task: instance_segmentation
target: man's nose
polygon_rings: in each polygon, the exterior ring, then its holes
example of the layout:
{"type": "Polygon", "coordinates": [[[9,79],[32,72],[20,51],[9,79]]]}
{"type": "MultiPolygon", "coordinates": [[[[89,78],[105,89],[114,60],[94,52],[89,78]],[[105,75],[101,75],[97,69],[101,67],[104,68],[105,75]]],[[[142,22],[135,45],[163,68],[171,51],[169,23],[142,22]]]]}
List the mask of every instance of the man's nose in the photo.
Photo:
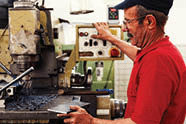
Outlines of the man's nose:
{"type": "Polygon", "coordinates": [[[127,32],[128,30],[127,26],[124,24],[122,26],[122,30],[123,32],[127,32]]]}

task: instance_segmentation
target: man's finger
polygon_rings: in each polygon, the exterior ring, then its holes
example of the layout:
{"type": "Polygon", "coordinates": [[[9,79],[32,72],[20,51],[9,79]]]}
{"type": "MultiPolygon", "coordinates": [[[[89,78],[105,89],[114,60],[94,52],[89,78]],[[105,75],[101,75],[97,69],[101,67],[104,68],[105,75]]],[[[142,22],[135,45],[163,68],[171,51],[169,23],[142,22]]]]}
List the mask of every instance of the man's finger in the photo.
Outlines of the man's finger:
{"type": "Polygon", "coordinates": [[[70,118],[66,119],[64,119],[64,123],[73,123],[74,121],[74,119],[70,118]]]}
{"type": "Polygon", "coordinates": [[[57,114],[58,117],[62,117],[69,116],[68,114],[57,114]]]}
{"type": "Polygon", "coordinates": [[[97,30],[98,24],[97,23],[93,23],[94,26],[97,30]]]}
{"type": "Polygon", "coordinates": [[[82,107],[79,106],[70,106],[71,111],[72,110],[76,110],[76,111],[82,107]]]}
{"type": "Polygon", "coordinates": [[[104,22],[101,22],[102,27],[103,26],[106,26],[108,24],[104,22]]]}
{"type": "Polygon", "coordinates": [[[91,35],[91,38],[99,39],[99,35],[93,35],[95,34],[91,35]]]}

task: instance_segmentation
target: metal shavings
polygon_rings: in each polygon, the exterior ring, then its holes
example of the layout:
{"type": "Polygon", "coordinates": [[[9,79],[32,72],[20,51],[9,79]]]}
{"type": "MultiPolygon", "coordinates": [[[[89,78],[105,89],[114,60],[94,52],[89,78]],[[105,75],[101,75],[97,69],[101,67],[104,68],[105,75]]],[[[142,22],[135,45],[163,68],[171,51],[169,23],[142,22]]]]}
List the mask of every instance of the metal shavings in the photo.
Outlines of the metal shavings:
{"type": "Polygon", "coordinates": [[[27,110],[32,111],[37,110],[41,108],[47,104],[48,103],[57,98],[57,95],[49,95],[45,96],[19,96],[19,97],[15,99],[16,98],[13,98],[6,100],[5,104],[6,108],[6,110],[15,111],[20,111],[20,110],[22,111],[27,110]]]}

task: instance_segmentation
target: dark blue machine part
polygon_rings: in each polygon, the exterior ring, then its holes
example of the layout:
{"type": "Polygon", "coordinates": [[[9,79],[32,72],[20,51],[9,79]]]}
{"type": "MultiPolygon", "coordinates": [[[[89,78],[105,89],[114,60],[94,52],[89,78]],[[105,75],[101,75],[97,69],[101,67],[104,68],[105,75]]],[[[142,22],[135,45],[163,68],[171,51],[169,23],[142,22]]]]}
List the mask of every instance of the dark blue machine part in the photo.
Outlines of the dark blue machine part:
{"type": "Polygon", "coordinates": [[[13,7],[13,2],[16,0],[0,0],[0,11],[1,15],[0,18],[0,27],[1,29],[6,27],[8,23],[8,8],[13,7]]]}

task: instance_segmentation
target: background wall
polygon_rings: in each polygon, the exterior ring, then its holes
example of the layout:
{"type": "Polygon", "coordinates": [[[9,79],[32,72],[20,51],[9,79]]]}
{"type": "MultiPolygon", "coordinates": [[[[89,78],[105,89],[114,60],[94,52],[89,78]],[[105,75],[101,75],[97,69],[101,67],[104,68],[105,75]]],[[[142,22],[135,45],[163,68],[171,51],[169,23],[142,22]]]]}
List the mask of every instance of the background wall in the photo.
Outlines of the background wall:
{"type": "Polygon", "coordinates": [[[61,18],[69,20],[71,22],[79,22],[90,23],[100,21],[106,21],[106,10],[107,4],[111,4],[114,5],[118,3],[123,0],[83,0],[86,1],[89,3],[87,8],[95,9],[93,13],[78,15],[70,15],[70,12],[71,8],[70,3],[72,2],[76,3],[78,1],[82,1],[80,0],[46,0],[46,2],[45,6],[48,7],[52,7],[54,8],[53,15],[53,19],[57,18],[61,18]]]}
{"type": "Polygon", "coordinates": [[[169,15],[169,19],[166,27],[166,33],[170,36],[171,40],[174,44],[186,44],[185,36],[186,22],[186,18],[185,14],[186,10],[186,1],[184,0],[174,0],[174,2],[173,6],[170,11],[169,15]]]}

